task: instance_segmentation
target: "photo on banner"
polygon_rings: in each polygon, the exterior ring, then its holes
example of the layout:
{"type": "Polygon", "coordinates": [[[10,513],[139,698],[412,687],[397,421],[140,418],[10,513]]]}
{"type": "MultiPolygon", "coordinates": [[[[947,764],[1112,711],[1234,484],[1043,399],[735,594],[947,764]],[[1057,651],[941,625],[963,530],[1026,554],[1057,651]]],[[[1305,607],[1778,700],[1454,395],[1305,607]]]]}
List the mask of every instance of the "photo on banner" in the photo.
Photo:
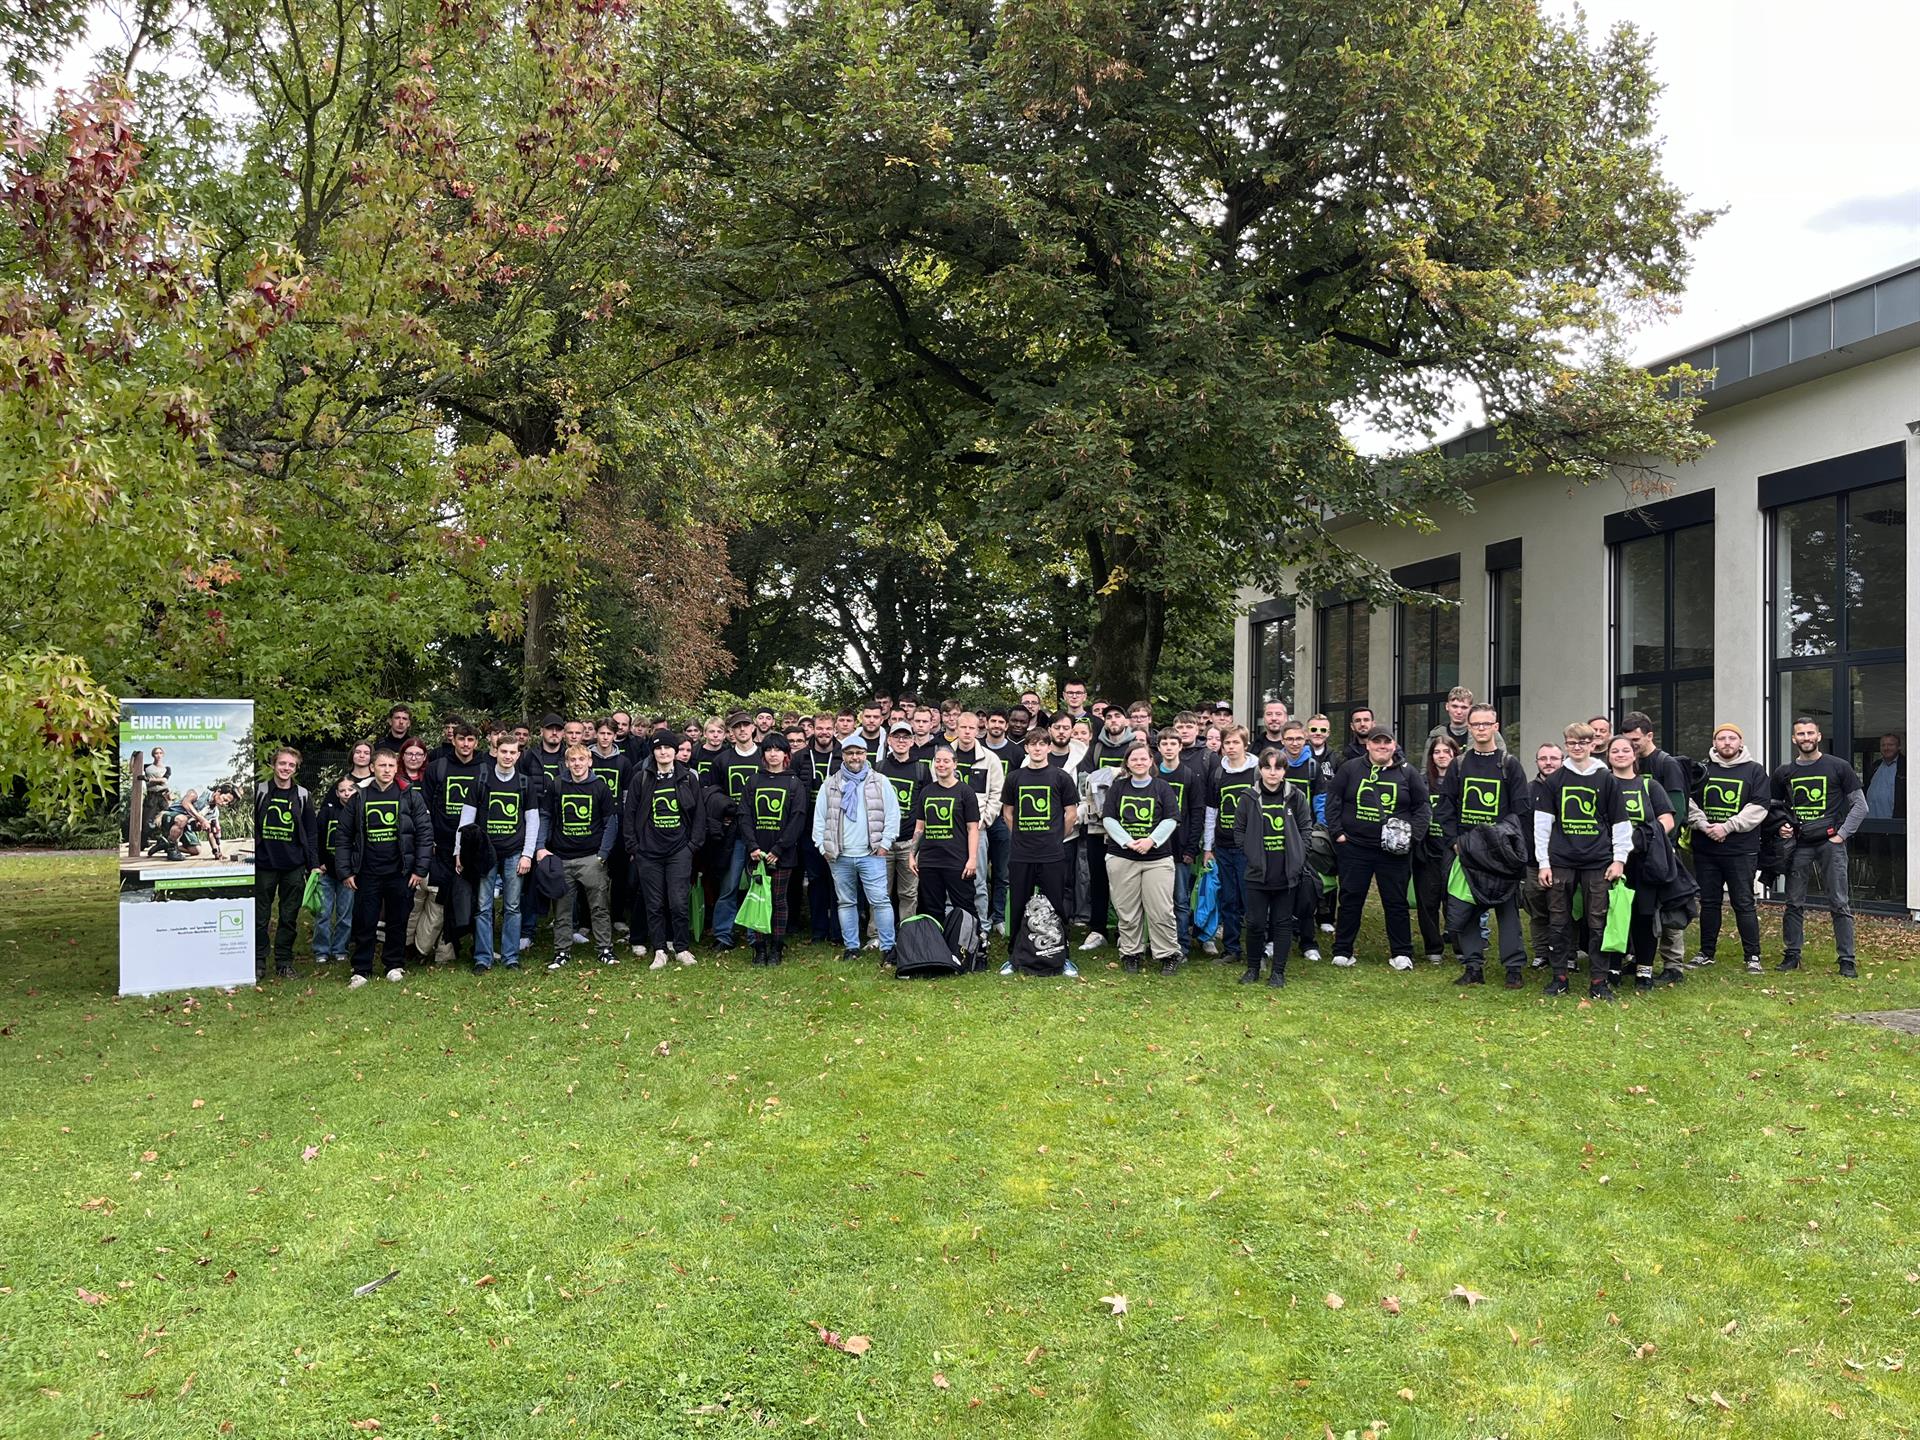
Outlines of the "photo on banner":
{"type": "Polygon", "coordinates": [[[124,823],[120,861],[120,993],[133,994],[252,984],[255,980],[252,803],[255,780],[252,701],[169,699],[123,699],[120,718],[120,798],[124,823]]]}

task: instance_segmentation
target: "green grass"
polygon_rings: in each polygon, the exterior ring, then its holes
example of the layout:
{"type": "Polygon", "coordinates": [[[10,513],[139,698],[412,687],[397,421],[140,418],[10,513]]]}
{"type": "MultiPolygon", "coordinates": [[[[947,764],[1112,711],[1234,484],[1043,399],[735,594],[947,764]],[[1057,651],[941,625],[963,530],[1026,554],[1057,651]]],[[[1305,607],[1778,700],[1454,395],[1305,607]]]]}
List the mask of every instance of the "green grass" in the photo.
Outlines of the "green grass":
{"type": "Polygon", "coordinates": [[[1920,1412],[1906,1353],[1920,1301],[1916,1040],[1835,1018],[1845,1011],[1920,1005],[1912,931],[1863,923],[1862,981],[1846,985],[1818,949],[1801,975],[1753,980],[1721,964],[1676,991],[1602,1007],[1448,985],[1451,971],[1301,968],[1284,992],[1236,987],[1229,972],[907,984],[813,951],[773,973],[707,957],[689,972],[422,973],[350,994],[341,971],[224,996],[117,999],[111,861],[9,857],[0,867],[0,1431],[9,1436],[349,1436],[370,1419],[384,1436],[788,1435],[1239,1436],[1483,1436],[1896,1435],[1920,1412]],[[872,1339],[864,1358],[823,1346],[813,1324],[872,1339]],[[362,1300],[351,1290],[395,1268],[399,1278],[362,1300]]]}

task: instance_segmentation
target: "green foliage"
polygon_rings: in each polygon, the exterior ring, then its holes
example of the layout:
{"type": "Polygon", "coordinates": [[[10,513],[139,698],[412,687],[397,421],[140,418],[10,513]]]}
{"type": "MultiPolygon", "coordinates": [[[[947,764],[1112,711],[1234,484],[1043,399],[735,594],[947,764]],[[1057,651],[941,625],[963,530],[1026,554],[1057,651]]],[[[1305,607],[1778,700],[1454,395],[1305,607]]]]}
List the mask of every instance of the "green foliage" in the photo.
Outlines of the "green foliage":
{"type": "Polygon", "coordinates": [[[114,999],[114,883],[110,862],[0,859],[0,1001],[14,1036],[0,1051],[5,1082],[8,1433],[26,1438],[118,1429],[144,1435],[557,1435],[1222,1436],[1414,1435],[1852,1437],[1894,1435],[1911,1419],[1915,1129],[1903,1101],[1917,1041],[1838,1019],[1852,1009],[1920,1005],[1907,930],[1863,925],[1860,983],[1838,981],[1820,925],[1803,972],[1755,984],[1723,963],[1651,998],[1602,1007],[1451,986],[1438,968],[1388,973],[1370,923],[1363,968],[1298,967],[1285,991],[1236,987],[1230,970],[1198,965],[1169,980],[1088,964],[1081,983],[978,978],[911,984],[803,945],[776,971],[705,953],[689,971],[423,972],[356,992],[298,952],[299,978],[224,997],[114,999]],[[871,1340],[861,1357],[823,1345],[816,1326],[871,1340]]]}
{"type": "Polygon", "coordinates": [[[117,701],[92,679],[80,659],[57,651],[20,652],[0,660],[0,775],[11,803],[17,805],[29,831],[60,833],[82,828],[99,812],[101,797],[112,792],[117,764],[117,701]]]}

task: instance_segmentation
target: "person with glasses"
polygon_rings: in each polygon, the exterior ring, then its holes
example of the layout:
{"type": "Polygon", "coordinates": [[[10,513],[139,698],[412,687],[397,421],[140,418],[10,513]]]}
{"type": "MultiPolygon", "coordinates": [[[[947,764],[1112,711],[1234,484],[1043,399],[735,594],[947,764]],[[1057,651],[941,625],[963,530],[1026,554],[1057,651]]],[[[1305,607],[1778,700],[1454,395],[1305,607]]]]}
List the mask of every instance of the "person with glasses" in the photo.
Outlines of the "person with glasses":
{"type": "MultiPolygon", "coordinates": [[[[1533,806],[1529,786],[1520,762],[1505,752],[1500,735],[1498,714],[1491,705],[1475,704],[1469,708],[1467,725],[1472,742],[1451,768],[1439,807],[1451,853],[1459,853],[1461,837],[1471,828],[1516,823],[1524,834],[1531,831],[1533,806]]],[[[1483,922],[1491,909],[1498,927],[1506,989],[1522,989],[1527,954],[1520,924],[1519,891],[1495,906],[1484,906],[1449,895],[1446,902],[1448,927],[1464,968],[1458,984],[1484,984],[1484,963],[1487,938],[1483,922]]]]}
{"type": "Polygon", "coordinates": [[[1371,726],[1370,717],[1365,734],[1366,755],[1341,765],[1328,796],[1327,829],[1334,843],[1340,882],[1332,964],[1344,968],[1357,964],[1355,948],[1368,889],[1378,888],[1384,912],[1391,969],[1404,972],[1413,968],[1408,892],[1411,878],[1410,853],[1413,836],[1426,833],[1430,815],[1429,796],[1423,776],[1399,758],[1398,742],[1388,728],[1371,726]]]}
{"type": "MultiPolygon", "coordinates": [[[[1610,884],[1622,876],[1631,846],[1631,828],[1619,790],[1606,767],[1592,756],[1595,734],[1590,724],[1575,722],[1565,728],[1565,763],[1534,785],[1534,830],[1539,884],[1549,893],[1551,978],[1544,993],[1555,995],[1567,993],[1572,954],[1572,897],[1577,886],[1583,897],[1590,935],[1604,935],[1610,884]]],[[[1596,938],[1591,942],[1590,999],[1611,1001],[1614,996],[1596,938]]]]}
{"type": "MultiPolygon", "coordinates": [[[[1331,749],[1331,725],[1329,717],[1323,713],[1315,713],[1306,721],[1307,751],[1319,768],[1322,778],[1319,795],[1315,802],[1315,820],[1317,825],[1325,826],[1325,795],[1340,764],[1339,754],[1331,749]]],[[[1335,903],[1335,888],[1323,886],[1315,900],[1315,919],[1322,934],[1331,935],[1334,929],[1335,903]]]]}

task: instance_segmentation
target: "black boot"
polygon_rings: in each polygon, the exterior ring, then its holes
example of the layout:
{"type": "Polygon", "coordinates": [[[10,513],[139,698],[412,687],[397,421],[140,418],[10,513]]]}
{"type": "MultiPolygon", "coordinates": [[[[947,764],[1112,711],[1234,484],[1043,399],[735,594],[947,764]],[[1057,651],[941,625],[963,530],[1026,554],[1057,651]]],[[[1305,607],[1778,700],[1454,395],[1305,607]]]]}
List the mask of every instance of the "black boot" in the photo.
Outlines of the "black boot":
{"type": "Polygon", "coordinates": [[[1481,966],[1468,966],[1454,983],[1459,986],[1471,986],[1484,984],[1484,974],[1481,966]]]}
{"type": "Polygon", "coordinates": [[[1286,967],[1284,958],[1274,961],[1271,967],[1267,984],[1272,988],[1282,988],[1286,983],[1285,971],[1286,967]]]}
{"type": "Polygon", "coordinates": [[[1248,929],[1243,935],[1247,958],[1245,970],[1238,983],[1245,984],[1256,984],[1260,978],[1261,964],[1265,949],[1265,942],[1262,936],[1248,929]]]}
{"type": "Polygon", "coordinates": [[[1509,990],[1518,990],[1524,988],[1524,969],[1520,967],[1508,967],[1505,972],[1505,988],[1509,990]]]}
{"type": "Polygon", "coordinates": [[[776,966],[783,963],[783,941],[777,939],[771,943],[766,962],[769,966],[776,966]]]}
{"type": "Polygon", "coordinates": [[[756,966],[763,966],[769,963],[767,958],[768,948],[766,939],[756,936],[752,944],[751,963],[756,966]]]}

